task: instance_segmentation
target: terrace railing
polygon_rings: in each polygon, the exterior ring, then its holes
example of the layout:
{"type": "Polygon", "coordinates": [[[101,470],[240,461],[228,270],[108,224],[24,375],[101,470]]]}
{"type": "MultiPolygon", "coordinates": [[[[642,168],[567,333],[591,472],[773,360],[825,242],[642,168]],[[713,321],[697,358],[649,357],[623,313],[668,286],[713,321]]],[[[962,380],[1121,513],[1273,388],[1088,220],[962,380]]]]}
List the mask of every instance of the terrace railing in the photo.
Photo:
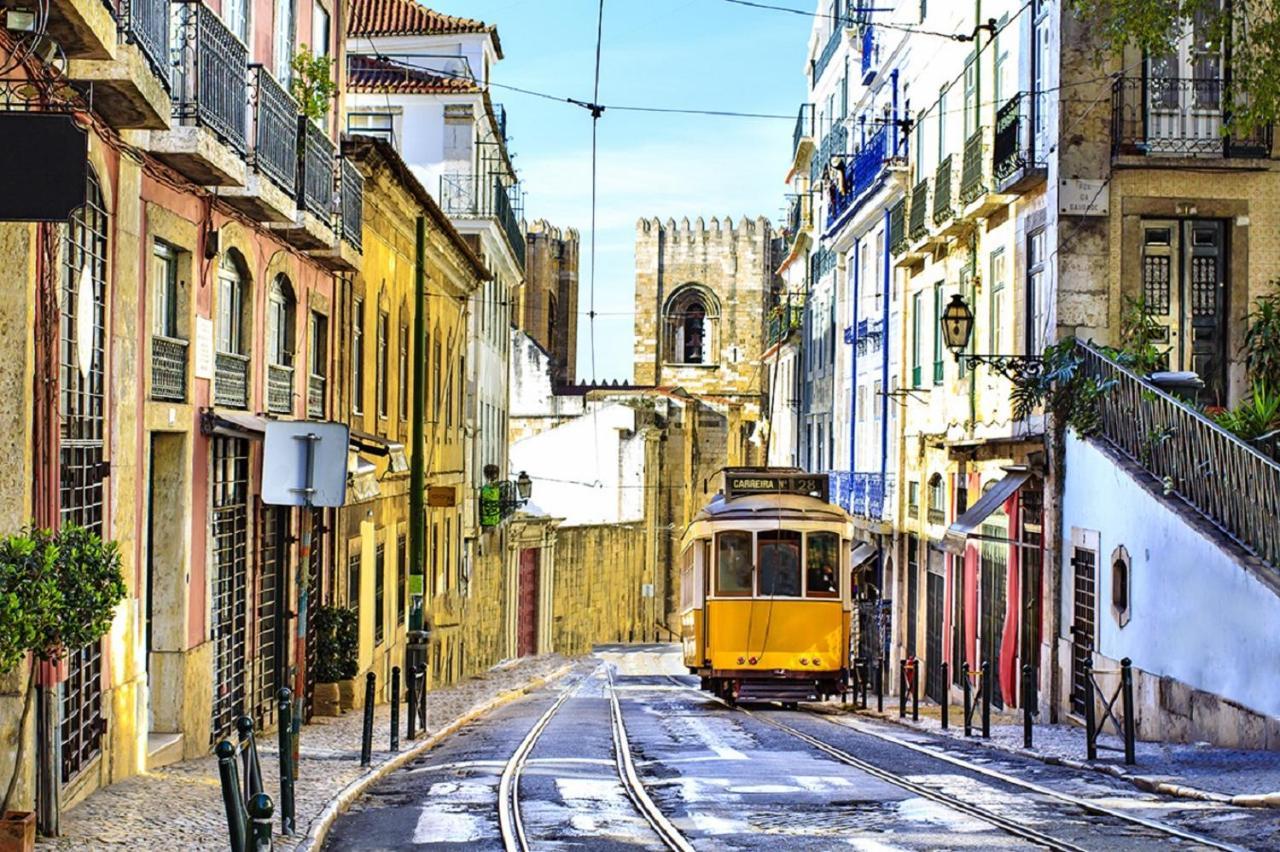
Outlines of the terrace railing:
{"type": "Polygon", "coordinates": [[[327,223],[332,219],[335,186],[335,167],[336,151],[335,146],[323,129],[305,116],[299,116],[297,127],[299,149],[297,185],[300,194],[299,205],[327,223]]]}
{"type": "Polygon", "coordinates": [[[496,175],[482,175],[459,173],[449,173],[440,176],[440,204],[446,215],[467,218],[491,217],[497,221],[520,265],[525,265],[525,240],[507,190],[496,175]]]}
{"type": "Polygon", "coordinates": [[[157,335],[153,335],[151,341],[151,395],[152,399],[183,402],[186,398],[186,373],[188,342],[184,340],[157,335]]]}
{"type": "Polygon", "coordinates": [[[325,415],[325,402],[327,379],[324,375],[310,374],[308,378],[307,411],[308,418],[315,419],[323,419],[325,415]]]}
{"type": "Polygon", "coordinates": [[[1265,123],[1248,131],[1231,126],[1232,105],[1247,99],[1248,93],[1242,90],[1230,90],[1220,78],[1183,78],[1151,76],[1120,78],[1114,81],[1112,91],[1112,155],[1267,158],[1272,156],[1273,126],[1265,123]]]}
{"type": "Polygon", "coordinates": [[[245,410],[248,406],[249,370],[249,358],[244,355],[219,351],[215,356],[215,386],[214,391],[215,405],[245,410]]]}
{"type": "Polygon", "coordinates": [[[947,155],[938,165],[935,174],[934,189],[933,220],[936,225],[942,225],[954,216],[952,192],[953,182],[952,169],[953,155],[947,155]]]}
{"type": "Polygon", "coordinates": [[[992,157],[993,174],[996,181],[1001,181],[1037,165],[1031,118],[1032,100],[1028,92],[1019,92],[998,108],[996,115],[992,157]]]}
{"type": "Polygon", "coordinates": [[[793,137],[793,156],[799,149],[803,140],[812,140],[814,135],[814,113],[813,104],[801,104],[798,112],[793,137]]]}
{"type": "Polygon", "coordinates": [[[247,52],[243,43],[223,24],[218,15],[198,0],[172,0],[175,16],[172,69],[173,117],[182,122],[206,127],[241,155],[246,153],[247,95],[247,52]]]}
{"type": "Polygon", "coordinates": [[[170,54],[170,3],[166,0],[121,0],[119,12],[119,27],[127,42],[137,44],[156,75],[162,82],[166,90],[171,90],[172,82],[170,71],[172,62],[170,54]]]}
{"type": "Polygon", "coordinates": [[[832,225],[848,210],[852,207],[870,190],[875,186],[877,181],[885,173],[888,138],[888,130],[887,126],[877,131],[856,153],[842,165],[844,180],[843,192],[838,191],[834,193],[828,210],[827,225],[832,225]]]}
{"type": "Polygon", "coordinates": [[[921,239],[928,234],[927,214],[928,208],[928,193],[929,183],[928,178],[924,178],[915,184],[912,190],[909,220],[909,239],[913,241],[921,239]]]}
{"type": "Polygon", "coordinates": [[[249,162],[260,172],[265,174],[290,196],[295,194],[298,173],[299,105],[274,78],[264,65],[255,64],[250,67],[254,129],[254,149],[249,162]]]}
{"type": "Polygon", "coordinates": [[[987,170],[989,159],[985,128],[980,127],[966,139],[964,144],[959,199],[961,207],[969,204],[983,195],[989,190],[989,184],[987,170]]]}
{"type": "Polygon", "coordinates": [[[342,238],[358,249],[362,247],[363,207],[363,177],[354,163],[344,158],[340,160],[339,179],[340,227],[342,238]]]}
{"type": "Polygon", "coordinates": [[[1100,397],[1100,438],[1162,482],[1166,493],[1172,493],[1225,534],[1277,570],[1280,566],[1280,465],[1183,402],[1113,360],[1087,343],[1079,342],[1083,374],[1110,386],[1100,397]]]}
{"type": "Polygon", "coordinates": [[[907,244],[906,219],[906,198],[900,198],[890,207],[889,226],[889,244],[891,253],[897,255],[905,251],[907,244]]]}
{"type": "Polygon", "coordinates": [[[293,389],[294,367],[276,364],[267,364],[267,407],[269,411],[276,413],[288,413],[292,411],[293,405],[293,389]]]}

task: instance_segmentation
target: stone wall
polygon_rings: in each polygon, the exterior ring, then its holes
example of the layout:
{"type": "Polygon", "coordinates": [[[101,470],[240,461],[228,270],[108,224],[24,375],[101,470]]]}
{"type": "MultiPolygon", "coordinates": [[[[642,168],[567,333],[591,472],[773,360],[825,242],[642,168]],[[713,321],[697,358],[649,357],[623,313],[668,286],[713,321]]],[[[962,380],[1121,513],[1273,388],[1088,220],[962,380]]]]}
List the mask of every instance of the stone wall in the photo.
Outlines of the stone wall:
{"type": "Polygon", "coordinates": [[[552,361],[552,374],[556,385],[572,385],[576,376],[579,263],[579,233],[573,228],[562,230],[541,219],[530,224],[526,238],[526,279],[515,323],[548,353],[552,361]]]}
{"type": "Polygon", "coordinates": [[[644,597],[644,583],[650,583],[647,524],[638,523],[561,527],[558,532],[555,585],[554,650],[567,655],[588,653],[595,643],[646,641],[655,637],[654,622],[662,618],[658,597],[644,597]]]}

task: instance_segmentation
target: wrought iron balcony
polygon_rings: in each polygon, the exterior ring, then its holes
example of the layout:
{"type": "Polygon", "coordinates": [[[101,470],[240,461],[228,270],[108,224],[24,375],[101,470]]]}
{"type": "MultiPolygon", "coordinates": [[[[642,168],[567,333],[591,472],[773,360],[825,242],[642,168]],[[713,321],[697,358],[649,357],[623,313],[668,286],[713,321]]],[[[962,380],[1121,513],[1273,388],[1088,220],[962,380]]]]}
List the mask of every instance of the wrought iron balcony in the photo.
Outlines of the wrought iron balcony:
{"type": "Polygon", "coordinates": [[[824,246],[812,254],[810,259],[811,269],[811,281],[814,285],[824,276],[834,270],[836,265],[836,254],[824,246]]]}
{"type": "Polygon", "coordinates": [[[807,141],[812,143],[814,135],[814,113],[813,104],[801,104],[798,112],[793,137],[793,156],[799,152],[802,142],[807,141]]]}
{"type": "Polygon", "coordinates": [[[362,246],[363,200],[363,177],[355,165],[350,160],[343,158],[340,162],[339,177],[340,227],[342,238],[358,249],[362,246]]]}
{"type": "Polygon", "coordinates": [[[846,125],[842,121],[835,124],[823,138],[819,146],[817,154],[810,163],[810,175],[811,183],[815,185],[824,178],[824,173],[833,156],[844,154],[847,150],[848,132],[846,125]]]}
{"type": "Polygon", "coordinates": [[[944,523],[945,517],[943,509],[930,507],[927,511],[927,522],[931,524],[940,525],[944,523]]]}
{"type": "Polygon", "coordinates": [[[854,207],[863,196],[874,187],[885,172],[888,152],[888,125],[879,129],[854,155],[839,166],[840,183],[830,195],[831,200],[827,213],[827,227],[832,226],[845,212],[854,207]]]}
{"type": "Polygon", "coordinates": [[[335,186],[335,169],[336,153],[335,146],[321,127],[304,116],[299,116],[297,123],[298,145],[300,152],[297,162],[297,186],[299,194],[299,206],[327,223],[331,221],[335,186]]]}
{"type": "Polygon", "coordinates": [[[172,83],[170,71],[172,64],[170,53],[170,4],[168,0],[119,0],[118,27],[126,42],[137,45],[166,90],[170,90],[172,83]]]}
{"type": "Polygon", "coordinates": [[[919,515],[919,508],[918,504],[908,504],[906,512],[908,518],[913,519],[918,519],[919,515]]]}
{"type": "Polygon", "coordinates": [[[1002,190],[1017,190],[1019,182],[1045,167],[1043,160],[1039,159],[1035,146],[1032,115],[1033,100],[1030,93],[1020,92],[1000,107],[996,114],[993,148],[992,166],[994,179],[1002,190]]]}
{"type": "Polygon", "coordinates": [[[912,241],[920,240],[928,234],[927,216],[929,183],[928,178],[924,178],[915,184],[912,190],[911,197],[908,238],[912,241]]]}
{"type": "Polygon", "coordinates": [[[1223,80],[1216,78],[1181,78],[1152,76],[1144,78],[1121,78],[1114,81],[1112,91],[1112,156],[1126,155],[1188,157],[1267,158],[1272,156],[1273,127],[1269,124],[1246,131],[1232,128],[1232,105],[1246,101],[1249,96],[1246,91],[1229,89],[1223,80]]]}
{"type": "Polygon", "coordinates": [[[266,175],[288,195],[294,196],[298,174],[299,108],[297,103],[273,77],[264,65],[253,64],[249,73],[253,119],[253,151],[249,160],[256,170],[266,175]]]}
{"type": "Polygon", "coordinates": [[[214,397],[215,405],[246,410],[248,406],[249,371],[249,357],[240,354],[224,352],[217,352],[215,356],[215,376],[214,397]]]}
{"type": "Polygon", "coordinates": [[[308,379],[307,412],[308,418],[317,419],[323,419],[326,414],[326,390],[327,380],[325,376],[314,374],[309,374],[308,379]]]}
{"type": "Polygon", "coordinates": [[[811,209],[812,205],[811,195],[807,193],[794,196],[790,199],[784,236],[787,253],[792,251],[802,232],[808,229],[812,223],[811,209]]]}
{"type": "Polygon", "coordinates": [[[222,22],[217,14],[197,0],[173,0],[175,21],[172,69],[173,117],[183,123],[206,127],[241,155],[246,153],[247,95],[247,52],[245,46],[222,22]]]}
{"type": "Polygon", "coordinates": [[[772,309],[768,318],[768,345],[772,345],[786,339],[792,332],[800,328],[802,321],[804,303],[802,298],[787,298],[772,309]]]}
{"type": "Polygon", "coordinates": [[[843,27],[838,24],[842,23],[836,20],[820,55],[814,61],[812,75],[812,84],[815,86],[834,57],[839,47],[843,33],[843,27]]]}
{"type": "Polygon", "coordinates": [[[863,85],[868,85],[873,81],[879,65],[879,41],[874,27],[870,24],[865,24],[862,29],[861,42],[861,72],[863,85]]]}
{"type": "Polygon", "coordinates": [[[905,251],[907,245],[906,222],[906,198],[899,198],[890,209],[889,224],[889,245],[891,254],[898,255],[905,251]]]}
{"type": "Polygon", "coordinates": [[[507,115],[504,105],[499,103],[493,103],[493,109],[494,115],[497,126],[497,131],[499,138],[505,141],[507,138],[507,115]]]}
{"type": "Polygon", "coordinates": [[[502,230],[519,265],[523,268],[525,261],[525,241],[509,195],[509,190],[496,175],[484,175],[453,173],[442,175],[440,181],[440,205],[446,215],[462,218],[494,218],[502,230]]]}
{"type": "Polygon", "coordinates": [[[276,364],[267,364],[267,410],[276,413],[290,413],[293,409],[293,389],[294,367],[276,364]]]}
{"type": "Polygon", "coordinates": [[[186,400],[186,373],[188,342],[184,340],[157,335],[153,335],[151,342],[151,395],[153,399],[182,402],[186,400]]]}
{"type": "Polygon", "coordinates": [[[964,145],[959,199],[961,207],[965,207],[985,194],[990,190],[987,168],[989,163],[988,148],[986,141],[986,128],[980,127],[966,139],[964,145]]]}
{"type": "Polygon", "coordinates": [[[953,159],[952,155],[948,155],[939,162],[935,173],[933,213],[933,220],[936,225],[942,225],[954,216],[952,192],[953,183],[952,168],[953,159]]]}

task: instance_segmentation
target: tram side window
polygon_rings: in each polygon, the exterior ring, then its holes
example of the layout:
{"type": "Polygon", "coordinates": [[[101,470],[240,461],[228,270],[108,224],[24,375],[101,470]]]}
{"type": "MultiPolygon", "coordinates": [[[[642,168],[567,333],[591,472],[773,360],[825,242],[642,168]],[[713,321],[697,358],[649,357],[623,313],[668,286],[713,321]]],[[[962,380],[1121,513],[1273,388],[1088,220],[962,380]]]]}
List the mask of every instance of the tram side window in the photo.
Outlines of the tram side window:
{"type": "Polygon", "coordinates": [[[800,597],[801,593],[801,533],[793,530],[777,530],[773,531],[763,531],[758,534],[759,563],[760,569],[759,594],[763,596],[800,597]]]}
{"type": "Polygon", "coordinates": [[[681,583],[681,601],[682,609],[687,609],[692,607],[694,596],[694,572],[695,550],[694,544],[685,549],[682,556],[681,583]]]}
{"type": "Polygon", "coordinates": [[[743,531],[730,531],[717,534],[717,556],[716,591],[717,595],[733,595],[746,596],[752,593],[752,533],[743,531]]]}
{"type": "Polygon", "coordinates": [[[839,547],[840,541],[838,534],[830,532],[812,532],[807,534],[806,565],[806,588],[808,597],[837,597],[839,593],[838,586],[839,547]]]}

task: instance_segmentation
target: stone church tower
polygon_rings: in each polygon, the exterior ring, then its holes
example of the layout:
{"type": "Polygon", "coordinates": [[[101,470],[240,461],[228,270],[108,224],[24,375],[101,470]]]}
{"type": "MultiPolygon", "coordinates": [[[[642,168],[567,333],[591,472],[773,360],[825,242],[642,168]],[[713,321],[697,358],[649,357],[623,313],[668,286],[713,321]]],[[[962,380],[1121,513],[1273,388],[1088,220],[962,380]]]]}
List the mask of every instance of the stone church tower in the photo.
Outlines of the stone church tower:
{"type": "Polygon", "coordinates": [[[771,226],[764,217],[738,222],[713,217],[708,225],[700,216],[692,225],[686,217],[677,225],[673,220],[641,219],[637,224],[635,256],[635,355],[634,378],[636,385],[677,386],[693,394],[723,397],[741,403],[746,419],[758,419],[764,379],[759,360],[764,348],[766,307],[774,277],[771,226]]]}

